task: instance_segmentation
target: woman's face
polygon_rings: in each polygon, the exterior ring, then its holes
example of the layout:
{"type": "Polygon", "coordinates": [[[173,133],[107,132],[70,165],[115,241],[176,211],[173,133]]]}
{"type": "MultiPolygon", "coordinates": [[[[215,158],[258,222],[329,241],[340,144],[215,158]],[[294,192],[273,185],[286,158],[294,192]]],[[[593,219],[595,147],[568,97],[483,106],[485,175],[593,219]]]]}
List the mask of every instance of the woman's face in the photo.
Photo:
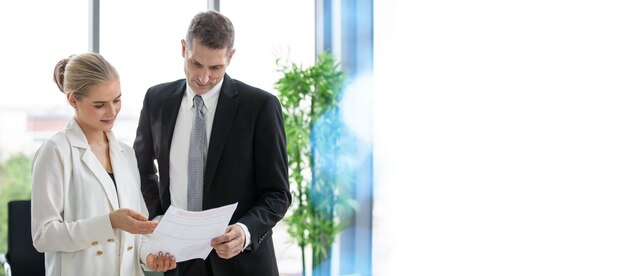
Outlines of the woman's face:
{"type": "Polygon", "coordinates": [[[76,120],[84,131],[108,131],[112,129],[116,118],[121,108],[121,94],[120,83],[118,79],[113,79],[92,87],[87,91],[86,95],[79,100],[77,100],[72,96],[69,97],[70,104],[75,107],[76,113],[76,120]]]}

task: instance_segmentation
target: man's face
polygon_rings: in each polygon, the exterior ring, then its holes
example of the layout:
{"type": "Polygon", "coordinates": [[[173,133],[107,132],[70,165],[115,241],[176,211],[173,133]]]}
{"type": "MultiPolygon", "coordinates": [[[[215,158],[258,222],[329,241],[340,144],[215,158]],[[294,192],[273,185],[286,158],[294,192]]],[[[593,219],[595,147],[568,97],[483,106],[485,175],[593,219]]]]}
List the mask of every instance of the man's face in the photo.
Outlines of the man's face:
{"type": "Polygon", "coordinates": [[[224,77],[226,68],[229,64],[232,57],[235,51],[234,48],[230,53],[225,49],[213,49],[199,43],[198,39],[194,39],[191,45],[187,45],[184,39],[182,41],[182,54],[185,61],[184,69],[188,84],[195,93],[200,95],[206,93],[216,85],[224,77]]]}

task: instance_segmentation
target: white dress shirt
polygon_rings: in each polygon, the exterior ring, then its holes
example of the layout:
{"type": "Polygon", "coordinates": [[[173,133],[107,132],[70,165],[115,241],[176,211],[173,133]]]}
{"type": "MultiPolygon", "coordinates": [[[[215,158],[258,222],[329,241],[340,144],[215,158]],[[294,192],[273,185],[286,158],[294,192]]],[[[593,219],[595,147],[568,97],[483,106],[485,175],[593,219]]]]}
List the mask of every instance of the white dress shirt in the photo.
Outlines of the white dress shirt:
{"type": "MultiPolygon", "coordinates": [[[[190,140],[192,125],[195,118],[195,110],[193,107],[193,99],[195,94],[188,84],[186,90],[183,96],[177,118],[173,134],[170,152],[170,183],[171,205],[181,209],[187,210],[188,162],[188,157],[190,140]]],[[[216,108],[223,80],[212,89],[201,96],[204,102],[206,109],[206,127],[207,143],[210,144],[210,137],[216,108]]]]}
{"type": "MultiPolygon", "coordinates": [[[[170,183],[171,205],[181,209],[187,210],[188,161],[188,156],[192,125],[195,118],[195,110],[193,107],[193,99],[196,94],[187,83],[185,92],[182,99],[175,126],[170,151],[170,158],[169,162],[170,170],[170,183]]],[[[204,102],[206,109],[206,120],[207,150],[210,143],[211,132],[218,100],[223,81],[223,78],[216,86],[201,96],[204,102]]],[[[246,236],[244,248],[248,247],[250,238],[250,232],[244,224],[238,223],[243,229],[246,236]]]]}

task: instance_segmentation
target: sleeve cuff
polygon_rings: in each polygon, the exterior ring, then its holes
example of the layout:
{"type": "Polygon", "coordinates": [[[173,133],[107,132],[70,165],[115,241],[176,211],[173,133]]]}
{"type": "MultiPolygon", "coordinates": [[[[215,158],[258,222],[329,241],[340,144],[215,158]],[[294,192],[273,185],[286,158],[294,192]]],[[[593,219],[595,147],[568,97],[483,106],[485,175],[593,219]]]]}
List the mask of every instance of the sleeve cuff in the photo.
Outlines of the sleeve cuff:
{"type": "Polygon", "coordinates": [[[147,251],[144,246],[143,246],[148,238],[148,236],[142,235],[141,236],[141,248],[139,252],[140,264],[144,271],[152,271],[147,265],[147,256],[151,253],[147,251]]]}
{"type": "Polygon", "coordinates": [[[244,246],[243,246],[241,251],[243,252],[245,250],[249,248],[250,244],[250,236],[251,236],[249,231],[246,225],[242,223],[237,222],[236,225],[238,225],[244,230],[245,236],[245,241],[244,246]]]}
{"type": "Polygon", "coordinates": [[[107,214],[100,215],[90,219],[85,220],[83,224],[79,226],[82,237],[88,237],[83,241],[87,244],[89,244],[93,241],[104,240],[116,236],[110,220],[108,212],[107,214]]]}

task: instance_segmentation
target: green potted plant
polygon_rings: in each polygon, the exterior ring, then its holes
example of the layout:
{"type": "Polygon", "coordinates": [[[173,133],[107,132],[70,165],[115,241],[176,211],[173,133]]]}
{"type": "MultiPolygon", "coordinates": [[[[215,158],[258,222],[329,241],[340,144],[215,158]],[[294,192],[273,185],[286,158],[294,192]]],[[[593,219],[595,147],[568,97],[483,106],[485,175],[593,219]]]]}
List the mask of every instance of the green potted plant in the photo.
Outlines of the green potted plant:
{"type": "Polygon", "coordinates": [[[288,226],[288,232],[301,249],[303,275],[306,275],[306,248],[310,246],[312,254],[311,264],[314,275],[330,275],[329,254],[335,238],[345,226],[342,220],[343,216],[356,208],[356,202],[346,195],[344,188],[352,178],[350,169],[341,164],[342,146],[344,128],[339,115],[339,105],[346,78],[332,55],[323,52],[312,66],[304,67],[292,63],[281,65],[278,59],[279,70],[283,75],[275,84],[283,109],[283,114],[287,139],[287,150],[289,161],[289,177],[294,203],[290,213],[285,220],[288,226]]]}

